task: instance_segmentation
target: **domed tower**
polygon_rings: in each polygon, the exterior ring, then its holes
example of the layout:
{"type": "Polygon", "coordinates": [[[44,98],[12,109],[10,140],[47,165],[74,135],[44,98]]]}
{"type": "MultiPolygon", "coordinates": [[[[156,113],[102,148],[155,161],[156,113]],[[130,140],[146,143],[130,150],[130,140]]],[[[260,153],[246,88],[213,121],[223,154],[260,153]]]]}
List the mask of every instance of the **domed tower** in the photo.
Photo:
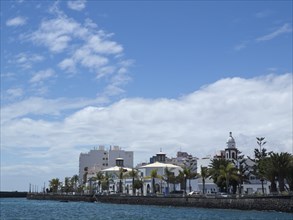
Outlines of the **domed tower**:
{"type": "Polygon", "coordinates": [[[160,150],[160,152],[156,154],[156,161],[158,162],[165,163],[166,161],[166,154],[164,153],[160,150]]]}
{"type": "Polygon", "coordinates": [[[225,159],[230,160],[232,159],[237,160],[237,151],[238,151],[236,147],[236,143],[232,135],[232,132],[229,133],[229,138],[227,140],[226,145],[227,143],[227,148],[225,150],[225,159]]]}

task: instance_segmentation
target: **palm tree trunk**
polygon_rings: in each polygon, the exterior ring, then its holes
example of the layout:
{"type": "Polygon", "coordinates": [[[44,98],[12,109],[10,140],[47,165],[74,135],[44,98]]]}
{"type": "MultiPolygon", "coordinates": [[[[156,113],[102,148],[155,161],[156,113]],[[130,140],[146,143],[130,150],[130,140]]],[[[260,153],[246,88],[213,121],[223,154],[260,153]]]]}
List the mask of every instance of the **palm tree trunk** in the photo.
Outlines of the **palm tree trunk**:
{"type": "Polygon", "coordinates": [[[259,181],[261,181],[262,189],[262,193],[264,196],[264,179],[263,178],[259,181]]]}
{"type": "Polygon", "coordinates": [[[278,177],[279,187],[280,192],[286,191],[285,190],[285,186],[284,179],[281,175],[278,177]]]}
{"type": "Polygon", "coordinates": [[[203,185],[203,194],[205,194],[205,179],[203,177],[202,181],[203,185]]]}
{"type": "Polygon", "coordinates": [[[190,193],[192,189],[191,188],[191,179],[189,179],[189,191],[190,193]]]}
{"type": "Polygon", "coordinates": [[[277,192],[277,188],[276,183],[275,181],[271,181],[271,185],[270,192],[272,193],[277,192]]]}
{"type": "Polygon", "coordinates": [[[122,180],[120,178],[119,187],[119,192],[122,193],[122,180]]]}

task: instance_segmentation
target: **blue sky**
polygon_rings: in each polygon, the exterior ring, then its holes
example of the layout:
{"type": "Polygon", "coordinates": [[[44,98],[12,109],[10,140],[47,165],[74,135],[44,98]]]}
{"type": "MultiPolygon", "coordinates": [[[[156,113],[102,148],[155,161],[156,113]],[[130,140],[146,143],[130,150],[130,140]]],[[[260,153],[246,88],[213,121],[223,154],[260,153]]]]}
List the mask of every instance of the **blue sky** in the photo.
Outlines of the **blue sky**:
{"type": "Polygon", "coordinates": [[[162,147],[170,158],[180,149],[201,157],[225,148],[225,140],[231,130],[241,151],[248,155],[252,155],[256,136],[264,136],[268,139],[267,149],[292,153],[292,1],[92,1],[20,1],[1,1],[1,190],[27,190],[29,183],[40,184],[55,177],[73,176],[78,170],[78,157],[80,152],[87,152],[94,146],[116,144],[127,150],[134,150],[136,163],[145,161],[162,147]]]}

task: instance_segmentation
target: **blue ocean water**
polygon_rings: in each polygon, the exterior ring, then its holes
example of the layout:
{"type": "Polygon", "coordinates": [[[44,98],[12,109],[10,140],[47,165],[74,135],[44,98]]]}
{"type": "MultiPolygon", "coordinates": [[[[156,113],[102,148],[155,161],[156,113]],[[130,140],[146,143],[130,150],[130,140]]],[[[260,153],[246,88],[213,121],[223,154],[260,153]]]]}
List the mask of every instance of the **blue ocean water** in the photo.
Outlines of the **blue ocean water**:
{"type": "Polygon", "coordinates": [[[293,214],[274,212],[248,211],[233,210],[213,209],[191,208],[178,207],[156,206],[128,205],[109,204],[99,203],[75,202],[44,201],[30,200],[23,198],[0,198],[0,219],[7,220],[28,219],[48,219],[52,220],[59,219],[99,219],[104,220],[108,219],[127,220],[161,220],[196,219],[200,220],[221,219],[226,220],[230,219],[237,220],[293,220],[293,214]]]}

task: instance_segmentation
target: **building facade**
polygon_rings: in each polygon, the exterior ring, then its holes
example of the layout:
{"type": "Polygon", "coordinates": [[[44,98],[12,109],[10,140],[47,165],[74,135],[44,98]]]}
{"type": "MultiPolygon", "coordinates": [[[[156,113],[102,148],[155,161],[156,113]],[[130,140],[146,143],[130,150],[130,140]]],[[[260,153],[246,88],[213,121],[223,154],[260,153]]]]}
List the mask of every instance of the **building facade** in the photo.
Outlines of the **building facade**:
{"type": "Polygon", "coordinates": [[[92,175],[98,172],[107,168],[112,167],[116,165],[116,159],[119,158],[123,158],[124,160],[124,165],[127,167],[133,167],[133,151],[127,151],[123,150],[118,146],[111,147],[107,150],[104,146],[100,146],[97,148],[95,148],[91,150],[87,153],[81,153],[79,157],[79,184],[82,184],[84,179],[85,174],[88,173],[92,175]]]}

